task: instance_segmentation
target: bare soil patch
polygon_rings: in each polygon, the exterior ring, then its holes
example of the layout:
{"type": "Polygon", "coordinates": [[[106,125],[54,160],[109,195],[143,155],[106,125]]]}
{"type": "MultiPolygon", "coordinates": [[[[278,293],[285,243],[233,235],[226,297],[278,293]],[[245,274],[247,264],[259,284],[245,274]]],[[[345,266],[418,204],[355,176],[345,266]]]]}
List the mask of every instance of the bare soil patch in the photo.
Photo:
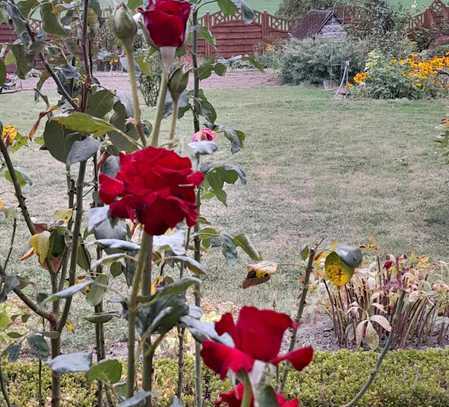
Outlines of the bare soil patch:
{"type": "MultiPolygon", "coordinates": [[[[226,75],[222,77],[214,75],[202,82],[202,87],[206,89],[215,89],[250,88],[270,86],[275,86],[280,84],[273,72],[261,72],[257,70],[239,70],[237,71],[229,71],[226,75]]],[[[95,75],[101,84],[107,88],[126,92],[130,92],[128,76],[127,73],[117,72],[97,72],[95,75]]],[[[19,85],[24,90],[33,90],[39,78],[31,78],[22,81],[19,85]]],[[[43,90],[55,90],[56,86],[53,80],[49,79],[44,85],[43,90]]]]}

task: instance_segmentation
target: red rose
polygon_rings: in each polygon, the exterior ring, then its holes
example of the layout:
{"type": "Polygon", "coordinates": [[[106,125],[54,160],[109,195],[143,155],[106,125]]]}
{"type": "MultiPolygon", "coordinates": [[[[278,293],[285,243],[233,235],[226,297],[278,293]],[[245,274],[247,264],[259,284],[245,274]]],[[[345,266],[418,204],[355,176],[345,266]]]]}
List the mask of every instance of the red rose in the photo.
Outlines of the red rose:
{"type": "MultiPolygon", "coordinates": [[[[219,395],[219,399],[214,403],[216,407],[224,405],[228,407],[240,407],[243,396],[244,391],[244,387],[241,383],[229,391],[219,395]]],[[[299,400],[287,400],[280,394],[276,394],[276,399],[279,407],[299,407],[299,400]]],[[[251,402],[251,407],[254,407],[254,399],[251,402]]]]}
{"type": "Polygon", "coordinates": [[[211,341],[204,341],[201,354],[206,365],[224,378],[229,370],[237,373],[241,370],[247,372],[251,371],[256,360],[276,365],[283,361],[289,361],[295,369],[301,370],[309,364],[313,357],[313,349],[309,347],[302,348],[283,355],[279,355],[283,336],[288,328],[298,328],[288,315],[270,310],[262,310],[252,307],[242,307],[236,324],[231,314],[227,313],[215,324],[215,329],[219,335],[226,333],[230,335],[234,343],[234,347],[211,341]]]}
{"type": "Polygon", "coordinates": [[[188,1],[174,0],[150,0],[147,9],[139,9],[139,12],[143,14],[144,20],[144,24],[153,43],[158,47],[173,47],[178,48],[183,45],[185,39],[187,22],[190,14],[191,6],[188,1]]]}
{"type": "Polygon", "coordinates": [[[120,154],[120,169],[115,178],[100,173],[100,197],[103,202],[110,205],[110,215],[114,217],[136,219],[144,225],[144,230],[151,235],[161,235],[185,219],[189,227],[196,224],[197,216],[195,188],[200,185],[204,177],[201,172],[193,171],[190,159],[186,157],[181,157],[175,152],[162,148],[149,147],[130,154],[120,154]]]}

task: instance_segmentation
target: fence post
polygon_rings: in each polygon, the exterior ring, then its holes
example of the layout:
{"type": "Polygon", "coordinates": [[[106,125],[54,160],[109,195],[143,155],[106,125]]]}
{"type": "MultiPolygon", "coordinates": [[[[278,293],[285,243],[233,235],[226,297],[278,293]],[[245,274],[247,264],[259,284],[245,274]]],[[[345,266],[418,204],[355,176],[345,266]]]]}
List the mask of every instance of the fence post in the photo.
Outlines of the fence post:
{"type": "Polygon", "coordinates": [[[267,11],[264,11],[262,14],[262,19],[261,23],[262,29],[262,42],[264,43],[268,40],[269,28],[269,16],[267,11]]]}
{"type": "MultiPolygon", "coordinates": [[[[204,22],[204,26],[210,31],[211,31],[211,17],[209,12],[207,12],[203,18],[202,21],[204,22]]],[[[210,57],[212,54],[212,47],[208,42],[204,40],[205,48],[204,47],[204,52],[206,57],[210,57]]]]}

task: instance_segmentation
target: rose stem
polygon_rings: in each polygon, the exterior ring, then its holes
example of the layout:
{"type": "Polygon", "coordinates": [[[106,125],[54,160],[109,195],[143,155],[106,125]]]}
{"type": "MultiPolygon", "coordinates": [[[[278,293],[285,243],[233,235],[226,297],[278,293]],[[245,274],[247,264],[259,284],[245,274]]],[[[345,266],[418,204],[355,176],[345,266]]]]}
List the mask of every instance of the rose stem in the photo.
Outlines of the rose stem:
{"type": "Polygon", "coordinates": [[[157,104],[157,110],[153,125],[151,136],[151,145],[156,147],[159,143],[159,136],[161,124],[163,118],[165,101],[167,92],[167,74],[164,69],[162,71],[161,78],[161,82],[160,86],[158,99],[157,104]]]}
{"type": "Polygon", "coordinates": [[[137,87],[137,82],[135,66],[135,61],[132,46],[124,46],[127,58],[128,70],[128,74],[130,81],[131,87],[131,91],[133,106],[133,112],[134,116],[135,124],[137,130],[143,146],[147,145],[144,133],[143,125],[141,119],[141,112],[137,87]]]}
{"type": "MultiPolygon", "coordinates": [[[[302,317],[306,302],[309,286],[310,277],[313,271],[313,263],[318,246],[310,250],[308,261],[305,272],[304,283],[299,302],[298,307],[297,313],[295,319],[295,323],[298,324],[302,317]]],[[[297,336],[296,329],[294,329],[291,336],[288,352],[293,351],[296,341],[297,336]]],[[[281,380],[280,387],[280,391],[282,392],[285,386],[289,370],[285,369],[281,380]]]]}
{"type": "Polygon", "coordinates": [[[174,145],[176,134],[176,128],[177,120],[179,105],[179,99],[175,99],[177,100],[173,100],[173,110],[171,124],[169,136],[169,146],[171,149],[174,145]]]}
{"type": "Polygon", "coordinates": [[[135,330],[136,326],[137,304],[137,297],[139,292],[139,288],[142,277],[145,270],[148,257],[149,250],[151,246],[151,236],[144,232],[142,238],[137,267],[133,280],[131,292],[128,303],[128,375],[127,379],[128,397],[130,398],[134,395],[134,391],[136,372],[135,349],[135,341],[136,337],[135,330]]]}
{"type": "MultiPolygon", "coordinates": [[[[193,86],[194,99],[197,100],[199,95],[200,87],[198,56],[198,30],[194,29],[192,35],[192,60],[194,81],[193,86]]],[[[202,394],[201,383],[202,379],[201,364],[201,355],[200,357],[201,345],[197,342],[195,342],[195,407],[202,407],[202,394]]],[[[194,259],[197,261],[201,261],[201,253],[200,249],[201,243],[198,235],[199,227],[198,222],[194,228],[195,235],[194,242],[194,259]]],[[[193,121],[195,134],[200,130],[200,123],[198,118],[197,105],[198,104],[194,103],[193,121]]],[[[195,305],[199,307],[201,303],[200,290],[198,286],[194,290],[195,305]]],[[[195,8],[192,14],[192,23],[193,27],[198,27],[198,8],[195,8]]],[[[197,193],[197,206],[198,214],[200,214],[200,186],[197,193]]],[[[199,166],[199,157],[198,159],[198,168],[199,166]]]]}
{"type": "MultiPolygon", "coordinates": [[[[143,347],[143,390],[151,392],[146,402],[148,407],[151,407],[152,403],[152,398],[151,393],[152,389],[153,363],[154,352],[151,352],[151,334],[150,336],[144,340],[143,347]]],[[[142,276],[142,282],[141,293],[143,297],[147,296],[150,292],[150,288],[152,281],[152,263],[153,241],[153,236],[148,235],[144,232],[148,241],[147,260],[145,270],[142,276]]]]}

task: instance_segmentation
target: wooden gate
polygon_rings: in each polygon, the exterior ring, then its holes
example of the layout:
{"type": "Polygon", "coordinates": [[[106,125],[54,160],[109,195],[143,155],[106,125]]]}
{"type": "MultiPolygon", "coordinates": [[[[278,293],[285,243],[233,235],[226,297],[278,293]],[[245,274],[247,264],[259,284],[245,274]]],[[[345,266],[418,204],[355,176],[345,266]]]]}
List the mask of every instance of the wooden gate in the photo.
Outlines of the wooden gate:
{"type": "Polygon", "coordinates": [[[252,23],[248,24],[244,22],[240,13],[230,16],[225,16],[221,11],[216,13],[204,15],[201,19],[200,24],[210,30],[216,39],[216,46],[212,46],[204,40],[199,41],[198,47],[200,55],[208,57],[221,57],[228,58],[239,55],[252,54],[259,50],[263,50],[266,45],[275,43],[289,37],[290,22],[285,19],[276,17],[266,12],[255,12],[255,17],[252,23]]]}

